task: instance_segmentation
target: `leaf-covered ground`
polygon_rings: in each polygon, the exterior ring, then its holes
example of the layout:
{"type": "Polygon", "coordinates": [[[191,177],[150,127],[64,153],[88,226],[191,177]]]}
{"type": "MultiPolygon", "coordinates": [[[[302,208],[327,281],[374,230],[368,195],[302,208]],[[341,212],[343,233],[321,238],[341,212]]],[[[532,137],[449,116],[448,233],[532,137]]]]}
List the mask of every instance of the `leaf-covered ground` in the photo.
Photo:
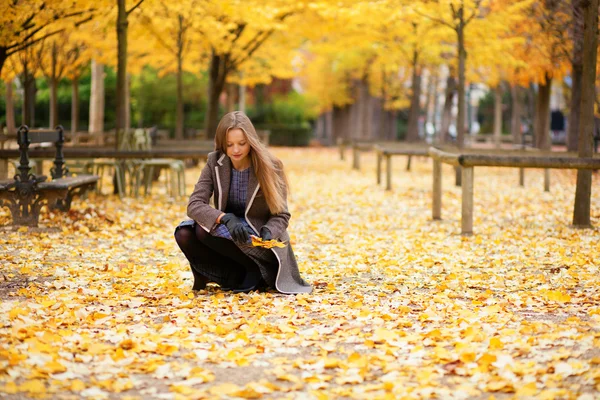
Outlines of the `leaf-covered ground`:
{"type": "MultiPolygon", "coordinates": [[[[414,160],[411,173],[404,171],[404,160],[394,159],[394,190],[388,193],[375,184],[373,155],[364,156],[362,172],[350,170],[350,161],[340,161],[334,149],[276,149],[284,161],[292,184],[290,233],[302,273],[316,288],[311,295],[288,296],[275,293],[230,294],[212,286],[198,293],[191,293],[192,275],[172,236],[175,225],[185,217],[186,199],[169,200],[157,185],[152,198],[119,200],[112,196],[92,196],[86,201],[77,201],[69,214],[43,214],[41,228],[14,230],[7,209],[0,210],[0,394],[10,398],[280,398],[303,399],[359,398],[400,398],[483,399],[494,398],[597,399],[600,383],[600,231],[570,229],[575,177],[574,171],[553,171],[551,193],[543,193],[542,171],[527,170],[525,188],[518,187],[517,169],[476,169],[474,237],[460,236],[460,190],[453,186],[453,170],[444,166],[443,221],[431,221],[431,162],[427,159],[414,160]]],[[[595,174],[592,213],[594,226],[600,226],[599,174],[595,174]]],[[[188,194],[198,176],[199,169],[187,170],[188,194]]]]}

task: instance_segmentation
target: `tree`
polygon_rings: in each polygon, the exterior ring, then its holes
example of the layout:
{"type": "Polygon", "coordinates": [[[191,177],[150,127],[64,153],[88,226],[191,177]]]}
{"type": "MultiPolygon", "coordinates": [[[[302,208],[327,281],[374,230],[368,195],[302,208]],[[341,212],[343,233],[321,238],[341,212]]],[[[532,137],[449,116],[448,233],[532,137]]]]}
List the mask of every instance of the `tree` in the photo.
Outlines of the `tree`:
{"type": "Polygon", "coordinates": [[[116,21],[117,53],[117,82],[116,105],[116,147],[119,148],[124,132],[129,128],[126,124],[127,116],[127,112],[126,108],[128,104],[127,97],[128,89],[127,71],[128,39],[127,35],[128,29],[128,16],[142,4],[144,0],[139,0],[129,9],[126,8],[126,0],[117,0],[117,17],[116,21]]]}
{"type": "Polygon", "coordinates": [[[457,144],[460,149],[464,146],[465,118],[465,85],[466,81],[465,74],[465,66],[467,55],[465,43],[465,30],[474,18],[480,15],[482,0],[465,1],[461,0],[460,2],[454,1],[436,1],[422,11],[417,11],[422,15],[434,21],[451,29],[456,33],[457,41],[458,82],[457,92],[458,96],[457,135],[457,144]]]}
{"type": "Polygon", "coordinates": [[[569,10],[565,8],[563,3],[558,0],[545,0],[532,4],[528,11],[528,20],[521,27],[521,34],[526,38],[520,58],[528,65],[517,72],[522,75],[521,80],[537,83],[538,87],[534,119],[534,138],[536,147],[544,149],[551,149],[550,126],[550,97],[552,81],[565,75],[570,67],[571,42],[568,37],[568,31],[565,27],[571,25],[571,16],[569,10]]]}
{"type": "MultiPolygon", "coordinates": [[[[598,14],[599,0],[588,0],[583,5],[584,28],[582,85],[581,110],[578,145],[579,156],[583,158],[593,157],[594,111],[598,37],[598,14]]],[[[590,227],[592,170],[578,170],[573,221],[575,227],[590,227]]]]}
{"type": "Polygon", "coordinates": [[[175,72],[177,81],[176,120],[175,139],[184,139],[184,110],[183,87],[183,71],[196,72],[199,68],[197,60],[190,61],[190,56],[186,57],[194,46],[200,47],[205,45],[198,36],[198,28],[196,21],[201,20],[199,1],[192,0],[187,2],[165,3],[160,3],[153,7],[147,7],[142,11],[141,22],[146,31],[150,33],[151,45],[152,49],[144,59],[159,69],[162,75],[175,72]]]}
{"type": "Polygon", "coordinates": [[[13,0],[0,6],[0,74],[7,58],[51,36],[64,31],[71,27],[78,26],[90,20],[95,9],[89,6],[89,1],[83,0],[75,0],[68,2],[57,0],[13,0]]]}
{"type": "Polygon", "coordinates": [[[58,101],[57,96],[58,84],[61,79],[66,76],[68,71],[72,71],[81,64],[77,62],[80,55],[79,48],[80,44],[71,42],[71,35],[63,31],[49,38],[43,40],[39,42],[35,49],[35,61],[40,71],[46,78],[50,91],[49,126],[54,128],[58,123],[58,101]]]}
{"type": "Polygon", "coordinates": [[[245,3],[245,9],[241,10],[235,1],[209,2],[204,3],[205,22],[200,30],[208,42],[209,65],[208,74],[209,79],[208,92],[208,101],[205,122],[206,137],[213,137],[217,128],[219,99],[229,75],[239,69],[271,38],[275,32],[286,29],[285,21],[302,7],[302,3],[285,5],[275,1],[249,1],[245,3]],[[246,12],[249,8],[253,12],[246,12]]]}

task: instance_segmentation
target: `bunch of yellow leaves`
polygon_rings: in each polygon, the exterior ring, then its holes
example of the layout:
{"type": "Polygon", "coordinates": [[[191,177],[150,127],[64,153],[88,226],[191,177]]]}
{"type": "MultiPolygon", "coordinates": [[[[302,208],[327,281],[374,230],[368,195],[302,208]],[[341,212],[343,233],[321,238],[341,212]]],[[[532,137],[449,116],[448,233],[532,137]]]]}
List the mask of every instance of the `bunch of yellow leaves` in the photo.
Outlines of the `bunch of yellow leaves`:
{"type": "Polygon", "coordinates": [[[261,247],[269,249],[275,247],[277,247],[282,248],[286,246],[286,244],[275,239],[269,240],[264,240],[260,237],[255,236],[251,234],[252,246],[257,247],[261,247]]]}

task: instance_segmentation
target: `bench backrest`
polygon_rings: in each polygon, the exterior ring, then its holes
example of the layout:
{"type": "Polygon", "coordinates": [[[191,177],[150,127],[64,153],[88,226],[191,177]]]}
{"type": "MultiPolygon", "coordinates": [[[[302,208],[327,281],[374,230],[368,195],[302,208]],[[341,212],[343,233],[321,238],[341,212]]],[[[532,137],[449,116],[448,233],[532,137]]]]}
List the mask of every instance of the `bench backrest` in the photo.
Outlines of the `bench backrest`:
{"type": "Polygon", "coordinates": [[[38,143],[51,142],[55,144],[56,148],[56,155],[51,173],[53,179],[62,178],[68,174],[67,168],[65,167],[63,151],[64,139],[64,131],[63,127],[59,125],[54,129],[47,129],[31,130],[26,125],[22,125],[18,130],[17,135],[17,141],[19,145],[20,157],[20,162],[18,167],[20,180],[23,182],[28,181],[30,177],[29,172],[30,169],[28,152],[30,143],[38,143]]]}

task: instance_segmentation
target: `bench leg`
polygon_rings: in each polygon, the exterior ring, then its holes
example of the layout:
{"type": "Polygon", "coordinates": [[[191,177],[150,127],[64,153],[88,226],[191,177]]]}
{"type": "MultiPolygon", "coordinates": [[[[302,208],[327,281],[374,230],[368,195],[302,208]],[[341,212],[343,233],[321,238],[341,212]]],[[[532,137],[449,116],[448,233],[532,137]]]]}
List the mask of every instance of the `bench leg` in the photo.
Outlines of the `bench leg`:
{"type": "Polygon", "coordinates": [[[360,170],[360,153],[358,149],[354,148],[353,151],[353,169],[360,170]]]}
{"type": "Polygon", "coordinates": [[[3,180],[8,178],[8,160],[6,159],[0,159],[0,180],[3,180]]]}
{"type": "Polygon", "coordinates": [[[381,182],[382,159],[383,157],[382,155],[378,150],[377,155],[377,163],[376,176],[377,184],[378,186],[381,182]]]}
{"type": "Polygon", "coordinates": [[[441,196],[442,190],[442,165],[440,161],[434,159],[433,164],[433,191],[432,214],[432,218],[435,220],[441,220],[441,208],[442,200],[441,196]]]}
{"type": "Polygon", "coordinates": [[[117,162],[114,166],[116,176],[117,180],[117,189],[119,197],[122,198],[125,196],[125,174],[123,170],[117,162]]]}
{"type": "Polygon", "coordinates": [[[37,227],[38,225],[40,211],[44,204],[53,205],[67,196],[67,189],[47,191],[42,193],[31,190],[20,190],[16,189],[0,193],[0,206],[6,206],[10,209],[13,221],[13,225],[17,225],[33,227],[37,227]]]}
{"type": "Polygon", "coordinates": [[[340,160],[343,161],[344,161],[345,157],[345,149],[343,145],[341,145],[339,146],[340,160]]]}
{"type": "Polygon", "coordinates": [[[391,155],[386,155],[386,190],[391,190],[391,186],[392,166],[392,160],[391,155]]]}
{"type": "Polygon", "coordinates": [[[171,167],[169,172],[170,178],[170,189],[171,197],[177,198],[178,194],[178,180],[176,168],[171,167]]]}
{"type": "Polygon", "coordinates": [[[145,181],[144,196],[147,196],[150,192],[151,194],[152,185],[152,181],[154,174],[154,170],[155,172],[154,166],[149,166],[151,167],[145,168],[145,172],[146,176],[145,177],[145,181]]]}
{"type": "Polygon", "coordinates": [[[524,187],[525,171],[525,169],[523,168],[519,168],[519,186],[524,187]]]}
{"type": "Polygon", "coordinates": [[[184,165],[182,165],[180,171],[178,172],[179,184],[179,195],[181,196],[185,196],[185,169],[184,165]]]}
{"type": "Polygon", "coordinates": [[[51,208],[55,208],[59,210],[64,212],[69,211],[73,200],[75,196],[82,198],[86,195],[89,190],[95,190],[97,186],[97,182],[93,182],[95,183],[90,183],[69,189],[66,198],[57,200],[52,206],[51,208]]]}
{"type": "Polygon", "coordinates": [[[143,166],[135,166],[131,173],[131,178],[132,182],[131,183],[132,194],[136,199],[139,195],[143,170],[143,166]]]}
{"type": "Polygon", "coordinates": [[[408,158],[406,167],[406,171],[410,171],[411,169],[411,164],[412,156],[409,155],[408,158]]]}
{"type": "Polygon", "coordinates": [[[545,169],[544,172],[544,190],[545,192],[549,192],[550,190],[550,169],[545,169]]]}
{"type": "Polygon", "coordinates": [[[461,233],[464,235],[471,235],[473,230],[473,203],[474,169],[473,167],[462,167],[462,228],[461,233]]]}

